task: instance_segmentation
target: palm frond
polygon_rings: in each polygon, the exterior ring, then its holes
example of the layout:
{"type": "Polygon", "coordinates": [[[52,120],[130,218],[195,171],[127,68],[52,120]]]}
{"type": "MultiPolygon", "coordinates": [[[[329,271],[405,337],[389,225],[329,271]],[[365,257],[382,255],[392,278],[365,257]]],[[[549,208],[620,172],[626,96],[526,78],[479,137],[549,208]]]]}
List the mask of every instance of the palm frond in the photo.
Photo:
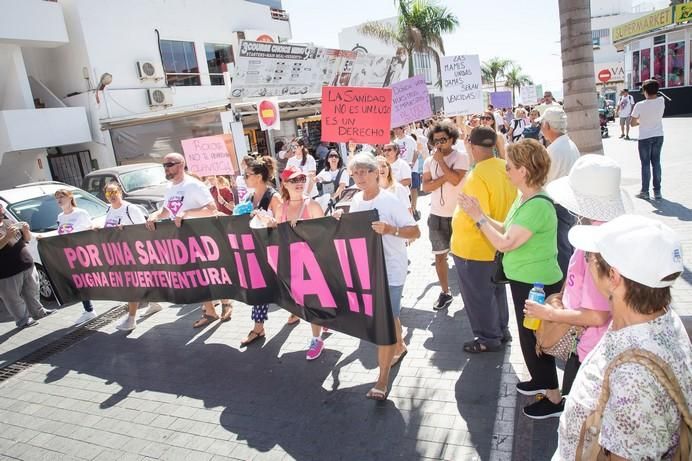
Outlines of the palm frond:
{"type": "Polygon", "coordinates": [[[377,39],[388,45],[399,46],[403,45],[400,40],[401,38],[397,31],[391,25],[375,21],[371,21],[361,25],[358,29],[358,31],[363,34],[377,39]]]}

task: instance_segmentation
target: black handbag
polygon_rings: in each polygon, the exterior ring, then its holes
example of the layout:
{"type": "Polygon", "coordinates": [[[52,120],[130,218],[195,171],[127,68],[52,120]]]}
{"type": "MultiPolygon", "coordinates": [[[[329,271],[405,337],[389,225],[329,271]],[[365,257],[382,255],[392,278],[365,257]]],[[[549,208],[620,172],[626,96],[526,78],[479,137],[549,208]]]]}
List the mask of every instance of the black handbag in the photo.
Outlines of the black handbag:
{"type": "MultiPolygon", "coordinates": [[[[494,262],[496,266],[495,273],[491,277],[491,281],[496,284],[508,284],[509,282],[504,271],[503,265],[503,261],[504,253],[496,251],[494,262]]],[[[552,199],[544,195],[537,194],[527,200],[517,208],[517,211],[522,206],[531,200],[535,198],[542,198],[548,201],[554,205],[552,199]]]]}

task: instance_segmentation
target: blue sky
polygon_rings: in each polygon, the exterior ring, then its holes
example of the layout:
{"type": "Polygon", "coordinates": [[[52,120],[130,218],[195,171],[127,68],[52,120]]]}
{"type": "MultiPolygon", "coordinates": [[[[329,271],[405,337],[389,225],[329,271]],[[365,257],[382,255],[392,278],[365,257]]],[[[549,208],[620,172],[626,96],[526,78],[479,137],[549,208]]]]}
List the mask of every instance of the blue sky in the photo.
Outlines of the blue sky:
{"type": "MultiPolygon", "coordinates": [[[[558,95],[562,93],[562,72],[560,56],[560,38],[558,8],[558,0],[533,0],[525,2],[487,0],[478,2],[450,0],[443,2],[459,19],[460,25],[456,33],[444,36],[447,55],[462,54],[479,54],[481,61],[497,56],[514,60],[537,83],[542,83],[545,89],[550,89],[558,95]]],[[[350,0],[346,2],[330,0],[283,0],[283,7],[290,15],[294,42],[312,42],[317,45],[338,48],[338,34],[340,30],[366,21],[391,17],[396,14],[393,0],[350,0]]]]}

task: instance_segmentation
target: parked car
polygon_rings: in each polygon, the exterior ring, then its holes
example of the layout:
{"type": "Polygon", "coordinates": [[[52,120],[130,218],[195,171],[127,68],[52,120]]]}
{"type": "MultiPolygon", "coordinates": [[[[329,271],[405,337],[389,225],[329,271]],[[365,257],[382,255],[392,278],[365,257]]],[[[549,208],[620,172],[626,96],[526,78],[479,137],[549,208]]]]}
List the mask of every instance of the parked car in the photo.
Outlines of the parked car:
{"type": "MultiPolygon", "coordinates": [[[[58,182],[48,181],[21,185],[14,188],[0,191],[0,201],[5,207],[7,217],[14,222],[22,221],[28,223],[34,236],[48,236],[57,235],[57,216],[61,211],[54,197],[54,193],[59,189],[67,189],[73,192],[78,206],[88,212],[94,225],[100,227],[104,226],[108,205],[87,192],[73,186],[58,182]]],[[[54,297],[54,292],[40,259],[37,248],[37,241],[34,237],[28,246],[39,273],[41,298],[48,301],[54,297]]]]}
{"type": "Polygon", "coordinates": [[[82,189],[105,201],[104,187],[112,181],[118,182],[123,190],[123,198],[129,202],[142,206],[149,214],[161,207],[166,188],[166,180],[163,165],[155,163],[140,163],[96,170],[87,174],[82,183],[82,189]]]}

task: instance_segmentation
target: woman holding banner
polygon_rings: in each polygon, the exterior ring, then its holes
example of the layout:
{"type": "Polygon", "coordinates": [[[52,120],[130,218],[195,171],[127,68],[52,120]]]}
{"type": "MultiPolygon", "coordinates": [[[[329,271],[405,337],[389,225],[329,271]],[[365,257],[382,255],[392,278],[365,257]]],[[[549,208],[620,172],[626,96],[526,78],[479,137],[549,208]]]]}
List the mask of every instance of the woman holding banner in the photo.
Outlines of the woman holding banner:
{"type": "MultiPolygon", "coordinates": [[[[120,228],[127,225],[143,224],[147,221],[143,210],[138,206],[123,200],[122,195],[123,191],[119,183],[114,181],[107,184],[104,189],[104,194],[109,204],[104,227],[109,228],[115,227],[120,228]]],[[[123,331],[131,331],[135,329],[136,325],[135,318],[140,302],[128,302],[128,314],[116,325],[116,329],[123,331]]],[[[144,317],[151,315],[161,310],[161,306],[157,303],[151,303],[148,309],[143,316],[144,317]]]]}
{"type": "MultiPolygon", "coordinates": [[[[252,189],[252,193],[248,195],[247,201],[252,203],[254,209],[253,213],[257,216],[261,217],[262,215],[270,217],[280,216],[282,202],[280,196],[275,189],[270,186],[273,179],[275,170],[273,160],[270,156],[253,159],[248,161],[244,175],[244,179],[249,189],[252,189]]],[[[251,317],[255,324],[254,328],[250,331],[247,337],[241,341],[241,347],[245,347],[254,341],[265,336],[264,323],[268,318],[268,305],[253,305],[251,317]]]]}

